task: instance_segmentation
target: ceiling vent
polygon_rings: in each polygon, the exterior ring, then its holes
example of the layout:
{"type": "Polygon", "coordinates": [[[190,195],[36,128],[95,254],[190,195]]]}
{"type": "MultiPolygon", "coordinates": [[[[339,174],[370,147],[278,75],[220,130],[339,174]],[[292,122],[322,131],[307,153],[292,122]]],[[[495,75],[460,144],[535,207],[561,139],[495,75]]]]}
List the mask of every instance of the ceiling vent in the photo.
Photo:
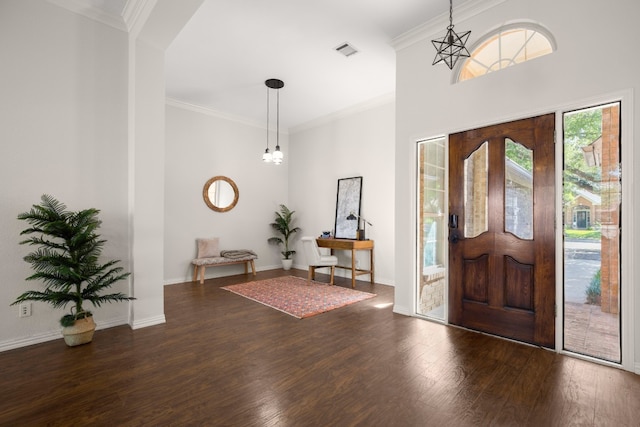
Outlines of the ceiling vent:
{"type": "Polygon", "coordinates": [[[336,51],[342,54],[346,57],[348,57],[358,53],[358,50],[354,47],[348,43],[346,43],[346,42],[335,48],[336,51]]]}

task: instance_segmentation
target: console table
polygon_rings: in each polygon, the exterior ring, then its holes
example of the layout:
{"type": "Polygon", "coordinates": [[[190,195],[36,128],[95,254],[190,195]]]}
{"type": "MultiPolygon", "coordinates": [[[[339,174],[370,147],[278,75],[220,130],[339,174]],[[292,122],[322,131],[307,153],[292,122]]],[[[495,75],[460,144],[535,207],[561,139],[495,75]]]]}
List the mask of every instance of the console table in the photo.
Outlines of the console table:
{"type": "Polygon", "coordinates": [[[332,254],[334,250],[347,250],[351,251],[351,266],[342,266],[338,265],[335,267],[351,270],[352,288],[355,288],[355,284],[356,276],[369,274],[371,283],[374,283],[374,240],[358,240],[342,239],[328,238],[330,239],[317,238],[317,243],[319,247],[331,249],[332,254]],[[370,270],[360,269],[356,268],[356,250],[367,250],[370,254],[370,270]]]}

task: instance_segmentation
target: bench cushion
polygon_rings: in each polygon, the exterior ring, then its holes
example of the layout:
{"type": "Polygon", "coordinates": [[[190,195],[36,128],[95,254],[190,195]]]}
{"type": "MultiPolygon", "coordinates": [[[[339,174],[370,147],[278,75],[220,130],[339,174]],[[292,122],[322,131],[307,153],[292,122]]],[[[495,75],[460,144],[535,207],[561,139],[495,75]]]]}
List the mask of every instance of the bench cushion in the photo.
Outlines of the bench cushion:
{"type": "Polygon", "coordinates": [[[248,255],[248,256],[237,258],[216,257],[198,258],[192,260],[192,264],[197,266],[222,264],[233,263],[237,263],[257,259],[257,256],[253,255],[248,255]]]}

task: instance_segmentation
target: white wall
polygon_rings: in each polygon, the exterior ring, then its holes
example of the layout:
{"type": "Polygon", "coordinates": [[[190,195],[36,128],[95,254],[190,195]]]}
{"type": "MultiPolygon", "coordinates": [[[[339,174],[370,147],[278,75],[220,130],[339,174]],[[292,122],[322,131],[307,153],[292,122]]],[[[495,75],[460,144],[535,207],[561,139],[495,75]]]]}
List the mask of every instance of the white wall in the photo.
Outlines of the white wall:
{"type": "MultiPolygon", "coordinates": [[[[323,230],[334,230],[335,219],[337,184],[338,179],[359,176],[363,176],[361,215],[374,225],[366,227],[367,237],[375,241],[375,282],[391,285],[395,284],[394,261],[394,158],[395,106],[392,97],[385,97],[368,105],[337,113],[332,117],[292,130],[291,138],[290,185],[289,198],[291,202],[290,208],[296,210],[302,230],[299,236],[319,236],[323,230]]],[[[294,264],[303,269],[307,266],[301,247],[297,243],[294,264]]],[[[364,267],[368,265],[368,253],[361,253],[357,256],[364,267]]],[[[338,252],[342,265],[351,265],[343,253],[338,252]]],[[[349,277],[350,271],[339,270],[337,274],[349,277]]],[[[367,280],[369,276],[362,276],[361,280],[367,280]]]]}
{"type": "MultiPolygon", "coordinates": [[[[555,37],[558,45],[557,52],[521,65],[458,84],[450,84],[451,73],[445,65],[432,66],[434,51],[430,39],[441,34],[442,29],[436,29],[437,34],[426,34],[423,39],[400,46],[397,55],[396,228],[396,311],[408,313],[413,312],[415,257],[415,140],[558,110],[562,107],[622,93],[635,93],[640,85],[640,58],[634,54],[636,41],[640,39],[640,28],[636,22],[640,12],[640,4],[634,0],[611,2],[577,0],[553,1],[508,0],[485,12],[463,21],[455,20],[456,30],[471,30],[471,42],[493,28],[515,20],[529,19],[547,27],[555,37]]],[[[635,149],[633,158],[622,159],[629,166],[622,168],[628,172],[623,178],[629,180],[633,169],[640,167],[640,149],[635,149]]],[[[635,186],[627,195],[633,197],[635,211],[640,213],[640,186],[635,186]]],[[[633,144],[636,148],[640,137],[636,131],[631,141],[629,132],[623,133],[623,144],[633,144]]],[[[622,105],[623,115],[635,107],[633,94],[622,105]]],[[[640,355],[640,327],[635,319],[636,354],[640,355]]],[[[640,129],[640,118],[636,114],[628,129],[640,129]]],[[[627,238],[637,243],[640,236],[637,227],[627,238]]],[[[635,289],[635,305],[640,308],[640,290],[635,289]]],[[[622,284],[629,289],[638,285],[628,280],[622,284]]],[[[627,232],[634,225],[627,222],[627,232]]]]}
{"type": "MultiPolygon", "coordinates": [[[[103,252],[105,258],[122,260],[121,266],[129,270],[127,190],[127,34],[44,2],[9,0],[0,2],[0,94],[0,179],[2,183],[0,210],[0,279],[3,283],[0,287],[0,350],[28,342],[61,336],[58,321],[63,313],[43,303],[33,303],[33,316],[18,319],[18,307],[9,305],[20,294],[29,289],[41,289],[40,283],[23,280],[31,274],[30,266],[21,258],[29,252],[28,247],[18,245],[20,232],[27,224],[16,219],[18,213],[26,211],[39,202],[43,193],[51,194],[73,210],[95,207],[101,210],[102,227],[100,233],[108,241],[103,252]]],[[[128,303],[116,303],[93,309],[98,326],[127,323],[128,303]]],[[[119,282],[112,290],[128,292],[128,282],[119,282]]]]}
{"type": "MultiPolygon", "coordinates": [[[[258,255],[257,270],[281,268],[279,248],[267,244],[267,239],[273,235],[270,225],[281,203],[288,204],[290,152],[286,134],[281,134],[280,140],[285,159],[281,165],[263,163],[261,157],[266,145],[266,130],[261,126],[228,119],[202,109],[193,108],[170,101],[166,108],[166,150],[165,173],[166,182],[164,211],[165,225],[164,283],[177,283],[191,280],[192,270],[190,262],[196,255],[196,239],[200,237],[220,237],[220,249],[253,249],[258,255]],[[235,208],[226,212],[216,212],[208,208],[202,197],[203,186],[208,179],[218,175],[227,176],[235,182],[239,190],[239,199],[235,208]]],[[[242,265],[208,268],[206,278],[239,274],[244,271],[242,265]]]]}

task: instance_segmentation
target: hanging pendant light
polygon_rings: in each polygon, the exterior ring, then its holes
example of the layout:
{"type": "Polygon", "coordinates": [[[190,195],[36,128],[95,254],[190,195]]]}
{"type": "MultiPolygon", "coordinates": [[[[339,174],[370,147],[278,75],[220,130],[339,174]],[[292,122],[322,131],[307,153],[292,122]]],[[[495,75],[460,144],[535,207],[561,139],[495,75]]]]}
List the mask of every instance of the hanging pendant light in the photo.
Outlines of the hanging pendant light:
{"type": "Polygon", "coordinates": [[[272,162],[275,164],[280,164],[283,160],[283,154],[279,145],[279,91],[284,85],[283,81],[276,79],[269,79],[264,82],[267,87],[267,147],[263,156],[263,161],[268,162],[272,162]],[[269,152],[269,126],[270,128],[269,117],[270,99],[269,97],[270,89],[274,89],[277,90],[276,132],[276,146],[273,154],[269,152]]]}
{"type": "Polygon", "coordinates": [[[266,144],[266,149],[262,157],[262,160],[267,163],[271,162],[272,160],[272,155],[269,150],[269,117],[269,108],[270,104],[269,93],[269,89],[267,89],[267,127],[266,125],[267,133],[266,144]]]}
{"type": "Polygon", "coordinates": [[[465,45],[469,37],[471,30],[458,35],[454,30],[454,26],[452,20],[452,0],[450,0],[450,23],[447,28],[447,32],[443,38],[441,39],[432,40],[432,43],[436,49],[437,52],[432,65],[435,65],[440,62],[444,62],[451,70],[453,68],[460,57],[469,57],[470,55],[465,45]]]}

